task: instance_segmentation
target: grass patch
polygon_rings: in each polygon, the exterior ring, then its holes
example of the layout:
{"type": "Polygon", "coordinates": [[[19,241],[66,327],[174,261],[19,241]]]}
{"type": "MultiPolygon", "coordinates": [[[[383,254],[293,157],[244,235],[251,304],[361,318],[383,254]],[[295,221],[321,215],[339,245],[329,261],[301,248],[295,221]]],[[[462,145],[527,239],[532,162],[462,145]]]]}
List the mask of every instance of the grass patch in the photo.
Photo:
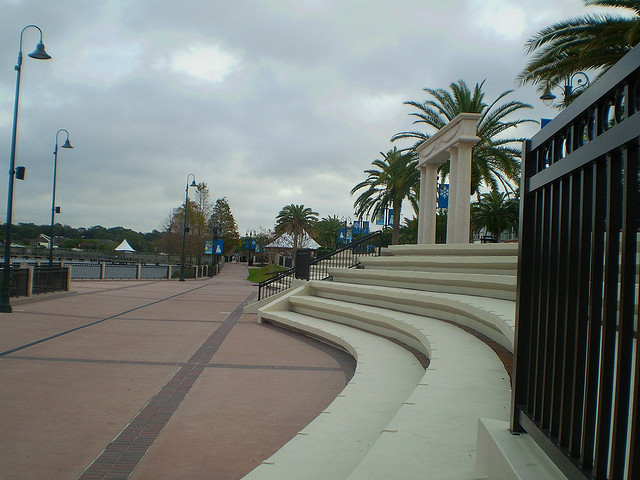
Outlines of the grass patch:
{"type": "Polygon", "coordinates": [[[273,264],[262,267],[250,267],[249,270],[248,280],[254,283],[259,283],[266,280],[270,279],[274,275],[278,273],[287,269],[278,265],[273,264]]]}

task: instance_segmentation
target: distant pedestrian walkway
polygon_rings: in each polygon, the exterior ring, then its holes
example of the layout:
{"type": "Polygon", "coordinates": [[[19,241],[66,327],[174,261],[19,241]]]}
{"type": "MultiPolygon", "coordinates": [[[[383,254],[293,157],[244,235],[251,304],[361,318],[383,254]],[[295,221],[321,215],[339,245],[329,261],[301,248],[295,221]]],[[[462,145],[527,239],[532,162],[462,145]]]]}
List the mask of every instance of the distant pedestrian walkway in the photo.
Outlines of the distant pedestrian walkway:
{"type": "Polygon", "coordinates": [[[255,315],[243,314],[241,309],[256,295],[256,287],[246,280],[247,266],[228,263],[219,275],[210,279],[181,282],[156,281],[100,281],[72,282],[72,295],[46,296],[15,302],[13,314],[0,314],[0,470],[2,478],[19,479],[239,479],[282,446],[337,396],[353,373],[354,361],[347,355],[324,344],[272,326],[255,324],[255,315]]]}

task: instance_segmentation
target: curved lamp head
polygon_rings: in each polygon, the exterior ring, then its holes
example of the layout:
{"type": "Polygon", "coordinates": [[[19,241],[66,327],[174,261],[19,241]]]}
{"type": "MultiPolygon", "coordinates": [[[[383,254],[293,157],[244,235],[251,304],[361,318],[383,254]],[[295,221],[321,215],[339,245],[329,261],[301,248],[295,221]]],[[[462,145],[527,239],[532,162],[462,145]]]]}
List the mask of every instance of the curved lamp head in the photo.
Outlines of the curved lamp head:
{"type": "Polygon", "coordinates": [[[195,179],[193,179],[191,184],[188,186],[193,187],[197,187],[197,184],[195,183],[195,179]]]}
{"type": "Polygon", "coordinates": [[[543,95],[540,96],[540,100],[542,100],[545,105],[550,106],[557,97],[551,92],[550,87],[547,83],[547,86],[543,94],[543,95]]]}
{"type": "Polygon", "coordinates": [[[66,148],[70,149],[74,147],[70,144],[68,137],[61,147],[62,148],[66,148]]]}
{"type": "Polygon", "coordinates": [[[547,81],[547,88],[544,89],[544,94],[540,95],[540,99],[546,106],[550,106],[557,97],[551,92],[551,87],[547,81]]]}
{"type": "Polygon", "coordinates": [[[28,54],[29,57],[36,59],[42,59],[44,60],[49,59],[52,57],[45,51],[45,47],[41,40],[37,45],[34,51],[28,54]]]}

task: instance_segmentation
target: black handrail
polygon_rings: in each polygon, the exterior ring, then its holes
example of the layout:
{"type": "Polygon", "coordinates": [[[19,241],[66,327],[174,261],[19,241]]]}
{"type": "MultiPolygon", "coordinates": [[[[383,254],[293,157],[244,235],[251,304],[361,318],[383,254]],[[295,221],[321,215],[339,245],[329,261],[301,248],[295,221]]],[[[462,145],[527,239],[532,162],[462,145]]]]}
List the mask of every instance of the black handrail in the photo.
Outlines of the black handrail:
{"type": "MultiPolygon", "coordinates": [[[[380,256],[382,245],[382,231],[377,231],[360,238],[335,250],[313,260],[309,264],[307,273],[298,276],[303,279],[326,279],[328,276],[328,268],[355,268],[359,266],[359,258],[363,256],[380,256]]],[[[296,274],[296,268],[294,267],[279,273],[269,279],[259,283],[258,288],[258,301],[278,293],[291,287],[294,278],[296,274]]]]}

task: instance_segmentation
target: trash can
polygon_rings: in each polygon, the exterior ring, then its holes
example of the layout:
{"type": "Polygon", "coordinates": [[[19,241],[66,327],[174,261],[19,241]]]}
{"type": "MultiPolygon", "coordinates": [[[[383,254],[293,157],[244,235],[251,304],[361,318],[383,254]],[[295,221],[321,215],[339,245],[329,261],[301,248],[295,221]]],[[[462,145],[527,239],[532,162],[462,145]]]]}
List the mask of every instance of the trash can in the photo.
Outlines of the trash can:
{"type": "Polygon", "coordinates": [[[305,280],[309,280],[309,266],[311,258],[311,249],[298,249],[296,253],[295,264],[295,278],[305,280]]]}

